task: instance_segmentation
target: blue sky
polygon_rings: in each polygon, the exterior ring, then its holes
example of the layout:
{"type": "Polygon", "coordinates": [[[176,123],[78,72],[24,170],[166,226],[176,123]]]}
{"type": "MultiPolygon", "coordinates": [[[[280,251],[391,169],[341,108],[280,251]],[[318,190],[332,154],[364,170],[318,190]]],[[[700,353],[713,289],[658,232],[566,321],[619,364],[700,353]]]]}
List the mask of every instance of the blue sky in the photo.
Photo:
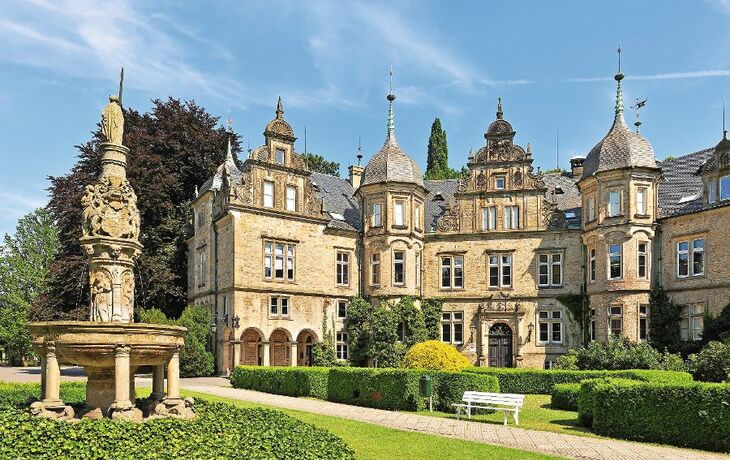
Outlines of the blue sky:
{"type": "MultiPolygon", "coordinates": [[[[189,2],[2,0],[0,10],[0,234],[12,230],[18,217],[46,201],[47,175],[64,175],[75,161],[75,145],[88,139],[109,94],[116,92],[119,67],[125,66],[125,105],[147,111],[150,98],[175,97],[194,100],[224,120],[230,114],[235,128],[252,147],[261,144],[263,127],[272,118],[277,96],[281,95],[301,151],[306,124],[309,149],[346,166],[354,161],[360,136],[366,160],[381,147],[385,134],[388,67],[393,65],[397,132],[400,145],[423,165],[431,122],[438,116],[447,132],[451,166],[457,168],[466,162],[468,150],[483,145],[483,133],[494,117],[497,96],[503,97],[505,116],[515,127],[520,145],[532,144],[537,167],[554,168],[559,131],[561,166],[567,167],[570,156],[586,153],[607,132],[613,117],[617,44],[623,48],[624,99],[628,107],[637,97],[649,99],[642,113],[642,132],[653,145],[658,158],[680,155],[714,145],[721,137],[722,95],[730,96],[730,0],[696,1],[612,1],[448,2],[444,1],[366,2],[320,1],[189,2]]],[[[627,110],[627,121],[633,122],[633,113],[627,110]]]]}

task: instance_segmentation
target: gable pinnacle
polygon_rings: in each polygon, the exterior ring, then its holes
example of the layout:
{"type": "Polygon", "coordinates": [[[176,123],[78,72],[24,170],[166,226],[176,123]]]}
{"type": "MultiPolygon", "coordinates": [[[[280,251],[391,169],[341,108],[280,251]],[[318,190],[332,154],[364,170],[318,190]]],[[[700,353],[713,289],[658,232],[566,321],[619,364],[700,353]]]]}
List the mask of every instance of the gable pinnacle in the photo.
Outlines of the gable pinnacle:
{"type": "Polygon", "coordinates": [[[283,115],[284,113],[282,100],[281,96],[279,96],[277,104],[276,115],[276,119],[283,119],[283,115]]]}
{"type": "Polygon", "coordinates": [[[231,160],[232,162],[233,158],[232,153],[231,138],[229,133],[227,147],[226,161],[231,160]]]}
{"type": "Polygon", "coordinates": [[[497,119],[503,119],[503,114],[501,97],[498,97],[498,102],[496,115],[497,119]]]}

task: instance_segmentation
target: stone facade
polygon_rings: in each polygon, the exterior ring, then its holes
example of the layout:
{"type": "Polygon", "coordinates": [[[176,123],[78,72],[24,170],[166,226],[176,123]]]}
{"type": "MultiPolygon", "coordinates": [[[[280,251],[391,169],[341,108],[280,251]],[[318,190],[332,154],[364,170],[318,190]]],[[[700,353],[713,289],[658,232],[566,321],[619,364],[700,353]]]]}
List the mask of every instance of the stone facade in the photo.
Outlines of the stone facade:
{"type": "Polygon", "coordinates": [[[730,207],[705,202],[689,214],[676,206],[685,193],[701,193],[703,184],[718,183],[722,175],[715,169],[703,179],[695,173],[699,167],[656,163],[649,143],[624,125],[619,78],[615,125],[584,161],[574,157],[570,173],[543,174],[534,170],[531,148],[515,144],[515,131],[504,118],[500,100],[496,118],[486,131],[484,146],[468,156],[468,174],[457,180],[423,181],[418,165],[396,143],[392,94],[389,98],[388,130],[385,143],[364,168],[351,165],[349,181],[309,171],[293,147],[295,139],[279,101],[275,118],[264,131],[265,145],[250,151],[240,170],[230,154],[193,201],[195,233],[189,241],[189,297],[192,302],[210,307],[215,318],[217,369],[224,374],[237,364],[272,365],[309,365],[311,344],[322,339],[325,328],[335,337],[339,356],[346,359],[347,338],[342,329],[348,298],[359,295],[375,302],[407,296],[443,300],[442,340],[451,343],[478,366],[548,367],[569,349],[591,340],[605,341],[615,332],[636,341],[648,338],[649,293],[654,283],[663,283],[676,302],[689,305],[700,302],[714,312],[730,300],[727,267],[730,254],[719,242],[724,226],[709,223],[730,221],[730,207]],[[678,241],[704,235],[705,272],[689,279],[672,277],[678,241]],[[582,326],[561,299],[581,299],[584,292],[591,306],[582,326]],[[696,179],[689,190],[676,191],[676,183],[686,187],[689,174],[696,179]]]}

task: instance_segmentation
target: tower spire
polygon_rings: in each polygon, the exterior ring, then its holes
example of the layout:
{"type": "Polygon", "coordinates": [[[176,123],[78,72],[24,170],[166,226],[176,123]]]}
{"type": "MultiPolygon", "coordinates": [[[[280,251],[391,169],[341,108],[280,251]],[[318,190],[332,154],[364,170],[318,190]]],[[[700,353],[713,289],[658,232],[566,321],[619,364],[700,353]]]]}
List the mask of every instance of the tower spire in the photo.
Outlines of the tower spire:
{"type": "Polygon", "coordinates": [[[232,161],[233,160],[232,151],[231,141],[232,129],[232,120],[230,116],[230,111],[226,122],[227,126],[228,133],[227,148],[226,161],[230,160],[232,161]]]}
{"type": "Polygon", "coordinates": [[[386,142],[391,143],[396,143],[395,133],[395,129],[393,109],[393,102],[396,98],[392,90],[392,81],[393,71],[391,66],[389,74],[390,82],[390,89],[389,93],[386,98],[389,102],[388,113],[388,118],[387,135],[386,142]]]}
{"type": "Polygon", "coordinates": [[[618,71],[614,78],[617,82],[617,93],[616,98],[615,111],[616,117],[623,116],[623,104],[622,93],[621,82],[625,76],[621,73],[621,49],[620,44],[617,50],[618,56],[618,71]]]}

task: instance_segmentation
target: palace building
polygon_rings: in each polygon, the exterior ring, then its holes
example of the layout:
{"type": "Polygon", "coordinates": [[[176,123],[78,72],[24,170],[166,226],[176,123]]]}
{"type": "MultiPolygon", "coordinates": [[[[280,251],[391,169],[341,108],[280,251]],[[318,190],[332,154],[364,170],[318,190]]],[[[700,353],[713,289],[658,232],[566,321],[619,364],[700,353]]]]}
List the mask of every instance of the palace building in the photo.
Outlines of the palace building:
{"type": "Polygon", "coordinates": [[[584,158],[572,158],[570,172],[545,174],[535,170],[530,145],[524,148],[515,142],[516,133],[498,102],[496,118],[486,129],[484,146],[468,156],[468,175],[452,180],[424,180],[417,162],[400,147],[396,138],[392,94],[388,95],[388,121],[385,142],[364,167],[350,165],[348,180],[310,171],[295,149],[295,137],[279,99],[275,117],[264,129],[265,144],[251,151],[239,170],[229,147],[226,160],[200,189],[193,203],[194,235],[189,239],[188,280],[190,302],[210,308],[215,322],[217,371],[224,373],[239,364],[271,366],[310,365],[312,344],[320,340],[325,326],[334,333],[338,359],[348,358],[348,339],[344,328],[349,298],[359,295],[373,302],[410,296],[443,300],[441,339],[454,345],[476,365],[507,367],[550,367],[559,356],[588,340],[607,341],[611,335],[621,335],[635,341],[648,339],[650,288],[661,283],[675,303],[682,305],[681,335],[688,340],[701,338],[705,311],[717,313],[730,301],[730,245],[723,243],[730,221],[730,143],[725,134],[716,147],[658,163],[649,142],[624,122],[621,86],[623,75],[618,73],[615,118],[608,132],[584,158]],[[575,305],[588,298],[588,315],[577,320],[575,305]]]}

